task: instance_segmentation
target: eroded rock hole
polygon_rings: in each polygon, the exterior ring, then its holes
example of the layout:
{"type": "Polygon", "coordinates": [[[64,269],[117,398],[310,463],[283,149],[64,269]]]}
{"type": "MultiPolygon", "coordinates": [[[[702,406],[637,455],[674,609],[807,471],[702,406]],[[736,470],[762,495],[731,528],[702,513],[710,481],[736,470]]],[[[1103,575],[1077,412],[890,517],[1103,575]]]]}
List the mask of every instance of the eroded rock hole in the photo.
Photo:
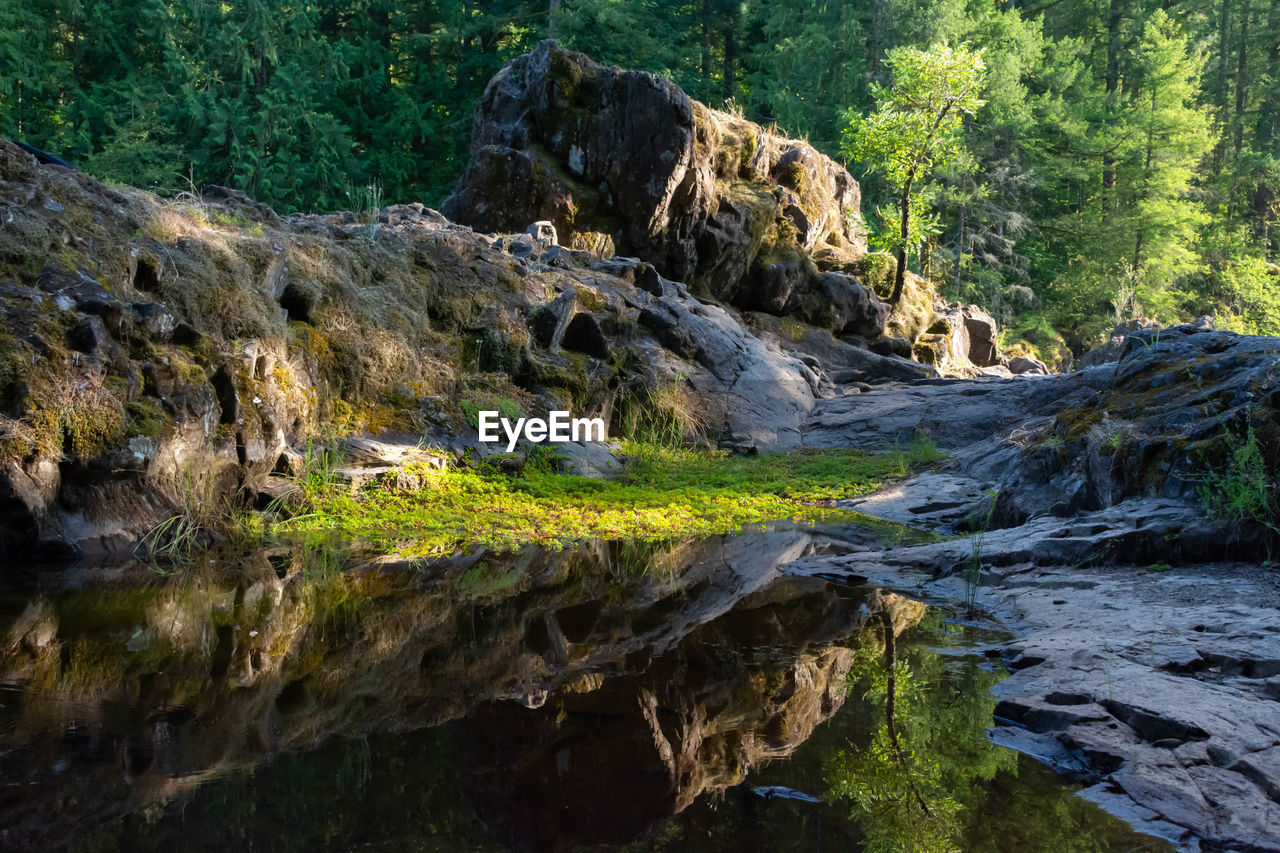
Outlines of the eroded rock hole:
{"type": "Polygon", "coordinates": [[[288,714],[304,707],[309,703],[309,692],[306,679],[301,679],[287,684],[279,693],[275,702],[277,709],[283,714],[288,714]]]}
{"type": "Polygon", "coordinates": [[[159,272],[155,261],[149,258],[142,258],[138,260],[132,281],[134,287],[147,292],[157,292],[159,285],[159,272]]]}
{"type": "Polygon", "coordinates": [[[216,630],[216,642],[211,661],[210,672],[210,679],[216,679],[224,677],[228,671],[233,651],[233,630],[231,626],[219,626],[216,630]]]}
{"type": "Polygon", "coordinates": [[[225,366],[219,368],[210,379],[220,410],[220,424],[234,424],[238,418],[238,399],[234,382],[225,366]]]}
{"type": "Polygon", "coordinates": [[[600,359],[607,359],[609,354],[608,343],[597,321],[590,314],[580,313],[571,319],[564,333],[562,344],[563,349],[579,352],[600,359]]]}
{"type": "Polygon", "coordinates": [[[14,379],[0,386],[0,414],[12,418],[19,418],[24,414],[26,401],[29,391],[27,384],[23,379],[14,379]]]}
{"type": "Polygon", "coordinates": [[[285,288],[279,299],[279,303],[286,313],[289,320],[307,323],[311,323],[315,304],[314,296],[291,281],[285,288]]]}

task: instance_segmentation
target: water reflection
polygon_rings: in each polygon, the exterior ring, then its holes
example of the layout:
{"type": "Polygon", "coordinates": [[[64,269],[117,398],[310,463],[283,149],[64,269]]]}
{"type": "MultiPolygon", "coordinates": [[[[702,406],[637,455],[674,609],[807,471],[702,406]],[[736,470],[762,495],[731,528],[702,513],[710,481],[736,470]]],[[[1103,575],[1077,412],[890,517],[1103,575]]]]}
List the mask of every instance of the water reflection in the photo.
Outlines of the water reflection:
{"type": "MultiPolygon", "coordinates": [[[[884,814],[752,792],[768,784],[826,798],[834,772],[875,744],[876,690],[845,690],[848,681],[871,683],[889,640],[899,667],[899,736],[924,754],[949,754],[922,734],[921,720],[956,722],[941,707],[967,707],[964,745],[997,758],[947,763],[946,793],[980,778],[1021,793],[1006,755],[981,738],[991,707],[957,696],[981,696],[994,674],[977,663],[967,688],[955,659],[921,651],[937,644],[910,640],[926,612],[922,604],[874,589],[780,575],[778,565],[816,551],[876,546],[884,529],[803,530],[781,525],[768,531],[663,546],[593,543],[571,553],[478,554],[428,562],[300,548],[252,554],[225,571],[219,562],[163,579],[139,569],[118,571],[114,582],[67,586],[68,572],[44,588],[10,589],[0,599],[0,847],[19,850],[271,849],[565,849],[627,845],[688,849],[813,849],[872,841],[884,814]]],[[[988,804],[971,796],[957,804],[956,833],[988,804]]],[[[1087,821],[1121,831],[1093,810],[1087,821]]]]}

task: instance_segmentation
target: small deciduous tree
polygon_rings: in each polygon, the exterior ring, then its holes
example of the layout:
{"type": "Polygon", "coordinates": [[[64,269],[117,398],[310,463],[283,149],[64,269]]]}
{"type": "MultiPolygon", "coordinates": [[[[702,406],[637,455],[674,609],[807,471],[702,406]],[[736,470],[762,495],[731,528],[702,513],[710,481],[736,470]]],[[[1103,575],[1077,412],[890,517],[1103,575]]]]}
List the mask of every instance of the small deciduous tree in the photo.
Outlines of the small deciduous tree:
{"type": "Polygon", "coordinates": [[[880,172],[892,187],[898,206],[898,232],[887,243],[896,250],[897,268],[891,301],[896,304],[902,297],[908,252],[930,234],[929,193],[935,172],[953,165],[963,153],[962,120],[982,106],[981,94],[985,68],[981,53],[962,45],[953,47],[943,43],[926,50],[906,46],[888,51],[885,60],[892,78],[889,86],[872,85],[872,94],[877,103],[877,111],[866,117],[850,111],[842,147],[847,158],[862,162],[867,170],[880,172]]]}

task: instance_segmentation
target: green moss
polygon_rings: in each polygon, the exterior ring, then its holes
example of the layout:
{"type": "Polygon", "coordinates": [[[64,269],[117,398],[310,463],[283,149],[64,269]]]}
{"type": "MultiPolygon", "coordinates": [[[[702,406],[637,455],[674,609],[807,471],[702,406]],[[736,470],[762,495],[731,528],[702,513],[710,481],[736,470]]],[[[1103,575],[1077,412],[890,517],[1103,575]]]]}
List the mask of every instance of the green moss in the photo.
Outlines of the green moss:
{"type": "Polygon", "coordinates": [[[892,295],[892,290],[896,264],[894,258],[885,252],[873,252],[865,255],[857,262],[856,273],[863,283],[873,289],[876,294],[883,298],[887,298],[892,295]]]}
{"type": "Polygon", "coordinates": [[[1054,326],[1050,315],[1046,312],[1032,312],[1020,315],[1016,327],[1001,332],[1001,348],[1009,357],[1028,356],[1043,361],[1051,370],[1066,370],[1073,362],[1073,354],[1065,338],[1054,326]]]}
{"type": "Polygon", "coordinates": [[[145,399],[127,403],[125,407],[126,419],[126,438],[141,436],[155,438],[161,437],[165,432],[168,426],[168,419],[153,401],[145,399]]]}
{"type": "Polygon", "coordinates": [[[1073,408],[1059,414],[1055,421],[1055,431],[1066,443],[1073,443],[1084,440],[1090,430],[1102,420],[1104,412],[1090,408],[1073,408]]]}
{"type": "Polygon", "coordinates": [[[579,304],[588,312],[594,314],[599,314],[605,311],[608,307],[606,301],[599,291],[585,287],[576,287],[576,293],[579,304]]]}
{"type": "Polygon", "coordinates": [[[548,70],[548,77],[559,87],[561,92],[566,99],[572,102],[583,80],[583,69],[581,64],[574,60],[571,54],[563,51],[553,51],[551,55],[550,66],[548,70]]]}
{"type": "Polygon", "coordinates": [[[547,465],[531,460],[518,477],[502,476],[480,470],[461,469],[436,476],[429,488],[414,494],[395,494],[372,489],[357,495],[334,489],[316,495],[304,515],[286,525],[292,530],[338,530],[367,539],[413,540],[412,551],[438,554],[470,546],[510,549],[534,542],[560,548],[580,539],[601,537],[645,541],[732,532],[746,525],[777,519],[816,520],[838,512],[830,502],[871,492],[889,478],[906,475],[914,462],[933,457],[903,453],[868,454],[857,450],[803,451],[740,458],[721,451],[668,449],[631,443],[624,447],[624,470],[617,480],[600,480],[554,474],[547,465]]]}
{"type": "Polygon", "coordinates": [[[101,402],[97,405],[81,407],[66,407],[61,414],[61,425],[65,448],[71,455],[82,458],[92,458],[119,443],[124,431],[124,414],[118,402],[112,400],[101,402]]]}
{"type": "Polygon", "coordinates": [[[513,422],[524,416],[524,410],[520,403],[510,397],[503,397],[495,398],[491,396],[481,402],[477,402],[471,399],[465,399],[460,402],[460,408],[469,426],[473,429],[478,429],[479,423],[479,414],[481,410],[490,411],[498,410],[499,416],[513,422]]]}
{"type": "Polygon", "coordinates": [[[514,375],[521,368],[523,347],[520,343],[497,329],[487,328],[466,337],[463,343],[463,364],[472,365],[481,372],[514,375]]]}
{"type": "Polygon", "coordinates": [[[944,336],[934,334],[923,337],[913,345],[913,357],[921,363],[936,367],[944,361],[949,351],[948,339],[944,336]]]}
{"type": "Polygon", "coordinates": [[[574,353],[564,353],[557,356],[555,361],[535,350],[522,364],[519,380],[521,387],[532,389],[557,388],[569,394],[573,402],[572,409],[585,409],[602,388],[608,377],[604,376],[593,377],[586,369],[586,356],[574,353]]]}
{"type": "Polygon", "coordinates": [[[477,599],[506,592],[518,583],[523,573],[519,568],[512,568],[505,571],[496,571],[485,562],[480,562],[467,571],[458,583],[458,591],[463,599],[477,599]]]}
{"type": "Polygon", "coordinates": [[[191,348],[195,361],[206,366],[211,364],[217,354],[217,348],[213,339],[207,336],[202,335],[196,341],[191,348]]]}
{"type": "Polygon", "coordinates": [[[806,185],[806,173],[802,164],[798,161],[794,161],[785,168],[781,177],[781,183],[795,191],[797,195],[803,199],[806,185]]]}
{"type": "Polygon", "coordinates": [[[740,147],[740,157],[739,174],[741,177],[748,178],[752,176],[752,170],[750,164],[756,153],[757,149],[757,140],[754,132],[749,132],[743,137],[740,147]]]}

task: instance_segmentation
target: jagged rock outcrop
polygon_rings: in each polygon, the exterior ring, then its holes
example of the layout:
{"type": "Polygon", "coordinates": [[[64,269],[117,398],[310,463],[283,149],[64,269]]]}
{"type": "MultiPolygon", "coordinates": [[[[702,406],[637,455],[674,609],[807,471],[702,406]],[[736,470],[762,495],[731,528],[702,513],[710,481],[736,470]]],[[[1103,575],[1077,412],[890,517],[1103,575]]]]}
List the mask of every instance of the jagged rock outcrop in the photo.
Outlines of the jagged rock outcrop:
{"type": "Polygon", "coordinates": [[[804,142],[781,137],[739,117],[705,107],[660,75],[601,66],[582,54],[561,49],[554,41],[543,41],[535,51],[512,60],[490,83],[476,113],[470,163],[443,210],[451,219],[487,231],[515,231],[536,220],[551,220],[568,246],[608,236],[617,250],[652,263],[662,275],[686,282],[698,293],[750,310],[797,314],[835,331],[875,337],[882,331],[889,307],[852,273],[866,249],[859,229],[860,189],[846,170],[804,142]]]}
{"type": "MultiPolygon", "coordinates": [[[[839,557],[809,556],[787,567],[793,574],[849,575],[924,597],[973,600],[984,612],[997,614],[1018,636],[987,651],[1006,660],[1012,675],[992,688],[998,699],[991,736],[994,741],[1028,754],[1088,787],[1081,794],[1146,832],[1170,840],[1183,849],[1280,851],[1274,827],[1280,778],[1280,702],[1280,646],[1274,631],[1280,591],[1274,572],[1255,563],[1178,564],[1181,556],[1204,559],[1217,536],[1186,502],[1134,497],[1117,506],[1069,519],[1043,516],[1016,527],[986,532],[979,547],[980,575],[971,574],[975,551],[972,540],[960,539],[839,557]],[[1188,547],[1198,538],[1199,555],[1188,547]]],[[[943,497],[934,483],[858,507],[874,513],[893,508],[900,517],[929,517],[943,497]]]]}
{"type": "MultiPolygon", "coordinates": [[[[452,447],[476,443],[459,403],[513,401],[530,414],[571,407],[577,416],[602,416],[618,434],[640,417],[668,416],[734,447],[763,448],[794,445],[817,396],[834,387],[830,370],[793,341],[754,331],[733,308],[704,303],[644,261],[567,248],[551,222],[517,234],[485,236],[418,205],[396,206],[372,215],[280,216],[234,191],[212,188],[206,197],[164,201],[140,190],[107,188],[87,175],[41,165],[20,149],[0,143],[0,367],[0,547],[49,556],[130,550],[156,525],[174,516],[208,520],[231,501],[263,502],[283,495],[271,472],[297,473],[297,450],[330,434],[391,432],[452,447]]],[[[844,279],[839,325],[856,328],[881,309],[844,279]]],[[[865,353],[864,368],[897,367],[897,375],[922,376],[917,366],[865,353]]],[[[608,461],[593,458],[588,468],[604,471],[608,461]]],[[[828,346],[844,348],[826,331],[828,346]]]]}
{"type": "MultiPolygon", "coordinates": [[[[1046,513],[1061,517],[1103,508],[1138,495],[1199,501],[1205,492],[1222,493],[1226,487],[1260,490],[1258,497],[1273,500],[1280,449],[1280,339],[1240,335],[1188,325],[1130,334],[1119,361],[1065,375],[972,381],[937,380],[821,402],[805,429],[805,444],[887,446],[907,442],[918,429],[954,452],[952,466],[977,487],[970,499],[956,498],[958,507],[982,506],[987,489],[1000,494],[989,523],[1009,526],[1046,513]]],[[[1246,539],[1253,534],[1238,526],[1229,533],[1246,539]]]]}

